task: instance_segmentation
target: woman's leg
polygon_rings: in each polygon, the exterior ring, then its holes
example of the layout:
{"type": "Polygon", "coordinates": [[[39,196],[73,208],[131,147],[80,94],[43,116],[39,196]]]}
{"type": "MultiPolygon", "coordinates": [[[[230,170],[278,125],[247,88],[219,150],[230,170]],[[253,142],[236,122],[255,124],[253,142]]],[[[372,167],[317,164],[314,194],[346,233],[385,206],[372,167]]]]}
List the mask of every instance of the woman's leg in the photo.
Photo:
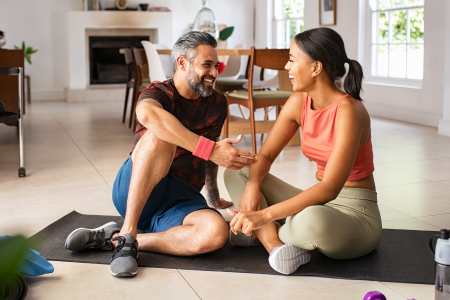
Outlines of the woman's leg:
{"type": "MultiPolygon", "coordinates": [[[[280,202],[293,197],[303,191],[292,186],[272,175],[268,174],[261,184],[261,208],[263,209],[280,202]]],[[[249,175],[249,168],[247,167],[237,171],[227,169],[224,174],[224,181],[231,198],[235,206],[238,207],[242,196],[244,194],[245,188],[249,175]]],[[[263,245],[270,254],[274,248],[285,244],[278,238],[278,230],[275,223],[270,223],[259,229],[254,231],[256,237],[263,245]]]]}
{"type": "MultiPolygon", "coordinates": [[[[372,191],[375,195],[375,201],[364,198],[357,199],[353,198],[344,198],[340,197],[326,205],[310,206],[292,217],[288,217],[285,224],[280,230],[279,234],[280,240],[287,244],[291,244],[300,248],[311,250],[317,248],[320,252],[329,257],[337,259],[347,259],[359,257],[369,253],[375,249],[379,242],[381,237],[381,220],[376,200],[376,193],[372,191]]],[[[350,189],[359,192],[372,192],[366,190],[354,189],[350,189]]]]}

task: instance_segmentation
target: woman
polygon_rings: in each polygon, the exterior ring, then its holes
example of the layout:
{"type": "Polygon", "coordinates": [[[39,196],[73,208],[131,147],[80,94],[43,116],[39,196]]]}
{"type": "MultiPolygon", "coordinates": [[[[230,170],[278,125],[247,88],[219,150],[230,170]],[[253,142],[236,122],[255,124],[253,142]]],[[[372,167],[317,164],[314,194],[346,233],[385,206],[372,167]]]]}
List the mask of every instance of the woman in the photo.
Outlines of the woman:
{"type": "Polygon", "coordinates": [[[309,250],[317,249],[326,256],[337,259],[349,259],[362,256],[374,250],[380,241],[382,228],[373,175],[374,170],[371,137],[370,118],[361,100],[360,95],[363,73],[359,62],[347,58],[343,41],[339,34],[328,28],[317,28],[298,34],[290,48],[290,59],[286,66],[295,92],[286,103],[268,137],[258,154],[258,163],[240,171],[226,170],[224,175],[226,187],[239,212],[228,211],[234,215],[231,225],[230,241],[236,245],[245,246],[261,243],[270,254],[269,263],[276,271],[288,275],[310,260],[309,250]],[[286,183],[269,173],[271,165],[300,126],[302,131],[302,150],[306,157],[317,162],[316,185],[303,191],[286,183]],[[346,62],[349,70],[344,83],[345,94],[336,86],[335,81],[344,76],[346,62]],[[280,227],[273,221],[285,219],[285,224],[280,227]]]}

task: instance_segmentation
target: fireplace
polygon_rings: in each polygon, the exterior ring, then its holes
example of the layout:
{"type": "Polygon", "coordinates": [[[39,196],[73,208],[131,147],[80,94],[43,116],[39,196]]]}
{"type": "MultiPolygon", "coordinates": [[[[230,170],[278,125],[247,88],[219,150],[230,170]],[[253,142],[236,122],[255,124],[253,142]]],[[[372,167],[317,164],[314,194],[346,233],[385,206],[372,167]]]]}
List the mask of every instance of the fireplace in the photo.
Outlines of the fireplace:
{"type": "Polygon", "coordinates": [[[91,85],[100,84],[109,84],[126,83],[127,75],[128,71],[125,62],[124,55],[119,53],[119,48],[129,48],[134,47],[139,48],[143,48],[141,42],[143,40],[149,41],[149,36],[89,36],[89,65],[90,83],[91,85]]]}

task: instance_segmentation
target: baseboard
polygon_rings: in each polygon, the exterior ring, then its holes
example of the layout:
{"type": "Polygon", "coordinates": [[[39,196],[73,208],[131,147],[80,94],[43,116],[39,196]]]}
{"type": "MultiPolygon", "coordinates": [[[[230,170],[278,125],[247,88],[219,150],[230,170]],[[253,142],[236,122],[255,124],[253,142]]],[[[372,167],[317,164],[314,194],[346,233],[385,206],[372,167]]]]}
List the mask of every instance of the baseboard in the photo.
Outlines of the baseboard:
{"type": "Polygon", "coordinates": [[[439,121],[438,134],[441,135],[445,136],[449,136],[450,138],[450,120],[446,119],[442,119],[440,120],[439,121]]]}
{"type": "MultiPolygon", "coordinates": [[[[58,101],[65,100],[65,96],[64,91],[33,91],[35,92],[31,92],[31,101],[58,101]]],[[[25,94],[25,98],[26,100],[26,96],[25,94]]]]}
{"type": "Polygon", "coordinates": [[[420,112],[412,111],[397,107],[388,106],[384,104],[377,104],[365,102],[364,103],[370,115],[374,117],[378,117],[411,123],[416,124],[434,127],[438,128],[442,115],[420,112]]]}

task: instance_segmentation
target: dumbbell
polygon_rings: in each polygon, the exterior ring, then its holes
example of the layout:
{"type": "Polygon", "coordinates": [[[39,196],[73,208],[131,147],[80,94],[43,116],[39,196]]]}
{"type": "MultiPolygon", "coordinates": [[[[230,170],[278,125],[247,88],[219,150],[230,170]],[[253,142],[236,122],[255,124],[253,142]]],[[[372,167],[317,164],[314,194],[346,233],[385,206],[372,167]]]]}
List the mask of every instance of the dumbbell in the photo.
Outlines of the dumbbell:
{"type": "MultiPolygon", "coordinates": [[[[363,300],[387,300],[387,298],[381,293],[377,291],[372,291],[368,293],[367,293],[364,298],[363,300]]],[[[416,300],[414,299],[408,299],[411,300],[416,300]]]]}

